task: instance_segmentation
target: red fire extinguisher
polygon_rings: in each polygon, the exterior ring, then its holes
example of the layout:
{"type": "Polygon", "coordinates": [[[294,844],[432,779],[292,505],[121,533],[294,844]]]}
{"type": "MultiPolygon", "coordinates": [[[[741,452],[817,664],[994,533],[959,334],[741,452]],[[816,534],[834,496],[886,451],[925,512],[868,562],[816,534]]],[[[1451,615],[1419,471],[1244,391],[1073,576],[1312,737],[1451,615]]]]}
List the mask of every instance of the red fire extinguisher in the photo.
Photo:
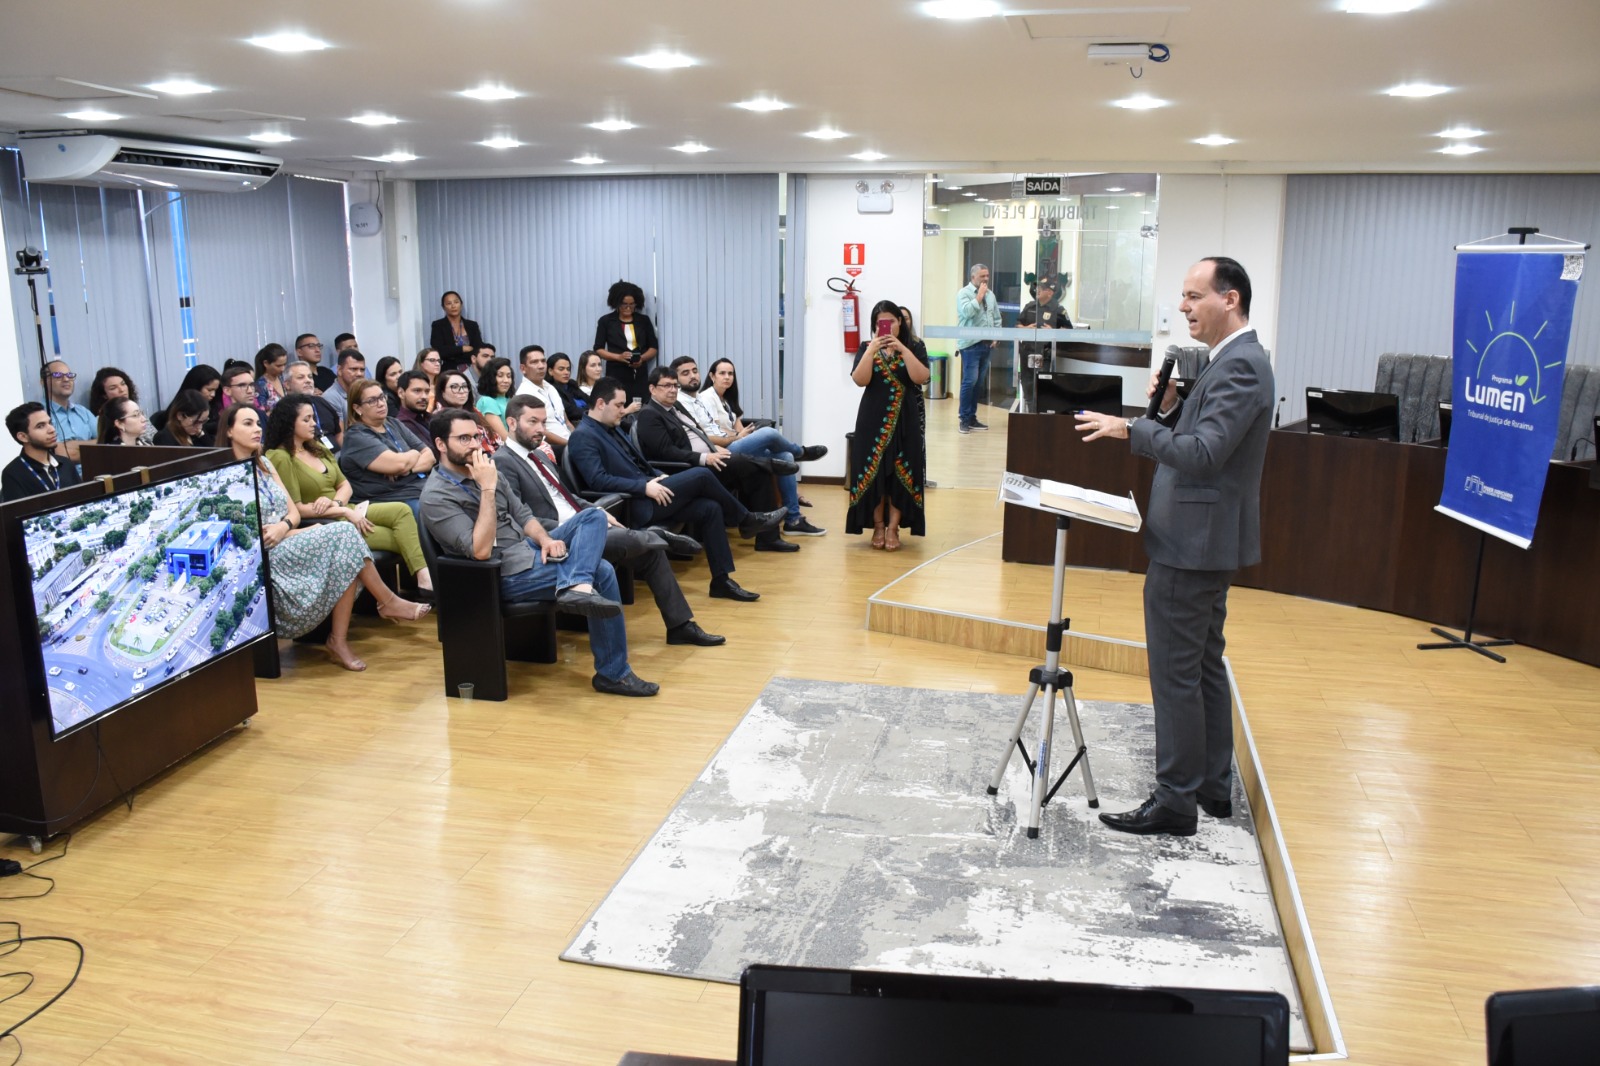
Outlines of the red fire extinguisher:
{"type": "Polygon", "coordinates": [[[861,345],[860,306],[860,298],[855,288],[855,279],[831,278],[828,283],[830,290],[841,293],[841,321],[845,354],[854,356],[861,345]],[[844,287],[839,289],[835,283],[842,283],[844,287]]]}

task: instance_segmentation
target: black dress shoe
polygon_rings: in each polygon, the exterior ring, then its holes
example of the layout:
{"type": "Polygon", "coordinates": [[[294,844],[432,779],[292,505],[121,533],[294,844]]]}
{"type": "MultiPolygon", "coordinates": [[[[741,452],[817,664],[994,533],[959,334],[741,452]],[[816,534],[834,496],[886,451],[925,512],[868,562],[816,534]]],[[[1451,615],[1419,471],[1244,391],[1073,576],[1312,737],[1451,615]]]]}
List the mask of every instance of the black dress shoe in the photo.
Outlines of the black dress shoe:
{"type": "Polygon", "coordinates": [[[799,551],[801,545],[784,540],[775,534],[764,534],[757,538],[753,549],[760,552],[778,552],[782,553],[799,551]]]}
{"type": "Polygon", "coordinates": [[[590,617],[608,617],[622,614],[621,605],[594,592],[579,592],[571,588],[558,594],[556,604],[559,611],[578,614],[590,617]]]}
{"type": "Polygon", "coordinates": [[[623,679],[610,679],[596,672],[592,679],[592,686],[597,692],[632,697],[653,697],[659,692],[659,685],[642,680],[630,670],[623,679]]]}
{"type": "Polygon", "coordinates": [[[1219,819],[1227,819],[1232,817],[1233,811],[1231,799],[1209,799],[1202,797],[1197,797],[1197,803],[1200,809],[1210,816],[1219,819]]]}
{"type": "Polygon", "coordinates": [[[752,537],[759,533],[778,529],[786,517],[787,513],[786,509],[780,508],[775,510],[766,512],[749,512],[739,523],[739,531],[741,536],[747,538],[752,537]]]}
{"type": "Polygon", "coordinates": [[[663,541],[668,552],[680,556],[693,556],[698,554],[704,549],[698,540],[666,529],[660,526],[652,526],[647,528],[646,532],[651,533],[663,541]]]}
{"type": "Polygon", "coordinates": [[[808,462],[815,461],[823,457],[829,452],[827,446],[815,445],[804,447],[801,453],[795,457],[798,462],[808,462]]]}
{"type": "Polygon", "coordinates": [[[1134,810],[1120,813],[1102,813],[1099,817],[1102,822],[1119,831],[1137,834],[1168,834],[1178,836],[1192,836],[1196,833],[1197,821],[1195,816],[1186,816],[1161,805],[1152,794],[1140,807],[1134,810]]]}
{"type": "Polygon", "coordinates": [[[667,630],[666,639],[668,645],[718,646],[725,644],[726,640],[724,636],[707,633],[692,619],[667,630]]]}
{"type": "Polygon", "coordinates": [[[730,576],[719,579],[714,579],[711,584],[709,594],[713,598],[721,598],[730,599],[742,602],[751,602],[759,599],[761,595],[741,588],[730,576]]]}
{"type": "Polygon", "coordinates": [[[751,459],[752,465],[761,470],[780,476],[792,475],[798,472],[799,466],[793,461],[775,457],[761,457],[751,459]]]}

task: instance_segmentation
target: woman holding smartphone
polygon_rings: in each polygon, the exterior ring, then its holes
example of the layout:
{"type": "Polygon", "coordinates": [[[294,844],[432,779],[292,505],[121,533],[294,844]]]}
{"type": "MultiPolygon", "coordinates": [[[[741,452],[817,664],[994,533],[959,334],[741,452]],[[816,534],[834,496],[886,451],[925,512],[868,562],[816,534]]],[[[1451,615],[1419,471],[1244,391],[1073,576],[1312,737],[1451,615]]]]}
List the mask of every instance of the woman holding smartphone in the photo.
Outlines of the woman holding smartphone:
{"type": "Polygon", "coordinates": [[[901,549],[900,530],[903,524],[912,536],[925,534],[924,492],[925,474],[924,419],[922,386],[930,379],[928,364],[920,344],[903,343],[901,310],[897,302],[885,300],[875,304],[869,317],[874,334],[857,352],[851,378],[864,389],[857,417],[848,483],[850,494],[845,531],[860,534],[869,522],[873,529],[872,548],[893,551],[901,549]]]}

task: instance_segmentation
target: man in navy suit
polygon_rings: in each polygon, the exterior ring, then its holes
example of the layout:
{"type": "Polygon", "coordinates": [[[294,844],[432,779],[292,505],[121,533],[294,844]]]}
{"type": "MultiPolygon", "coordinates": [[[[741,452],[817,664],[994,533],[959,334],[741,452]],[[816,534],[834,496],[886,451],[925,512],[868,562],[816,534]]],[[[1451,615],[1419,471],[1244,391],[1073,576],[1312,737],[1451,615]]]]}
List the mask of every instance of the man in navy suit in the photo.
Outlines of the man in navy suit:
{"type": "Polygon", "coordinates": [[[1184,401],[1169,384],[1156,419],[1129,419],[1086,412],[1078,415],[1077,427],[1090,441],[1101,437],[1128,438],[1132,452],[1158,461],[1143,532],[1149,563],[1144,590],[1145,623],[1156,732],[1156,789],[1143,805],[1129,812],[1101,814],[1101,821],[1122,832],[1187,836],[1196,833],[1197,807],[1215,818],[1231,817],[1233,737],[1231,696],[1222,660],[1227,593],[1236,569],[1260,561],[1259,489],[1273,406],[1274,378],[1270,362],[1248,322],[1252,286],[1242,266],[1232,259],[1212,256],[1197,263],[1186,276],[1180,307],[1193,338],[1211,348],[1210,359],[1184,401]]]}
{"type": "Polygon", "coordinates": [[[741,536],[748,537],[779,528],[786,514],[783,509],[752,513],[724,488],[710,468],[698,467],[667,476],[654,469],[618,426],[629,401],[619,382],[604,377],[592,387],[588,414],[575,428],[568,444],[570,458],[585,489],[629,495],[631,526],[638,528],[683,522],[703,545],[712,574],[710,596],[748,602],[760,596],[741,587],[731,578],[734,564],[725,526],[738,526],[741,536]]]}

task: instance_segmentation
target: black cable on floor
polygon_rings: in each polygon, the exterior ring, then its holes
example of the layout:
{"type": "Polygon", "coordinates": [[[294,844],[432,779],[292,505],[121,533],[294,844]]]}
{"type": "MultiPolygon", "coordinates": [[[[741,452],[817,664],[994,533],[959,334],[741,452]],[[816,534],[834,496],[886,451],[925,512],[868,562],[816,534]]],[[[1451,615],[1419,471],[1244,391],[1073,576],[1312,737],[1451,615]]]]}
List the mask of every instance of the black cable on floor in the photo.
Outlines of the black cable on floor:
{"type": "MultiPolygon", "coordinates": [[[[22,1058],[23,1048],[16,1031],[59,1001],[75,984],[81,974],[85,959],[83,944],[71,938],[56,936],[23,936],[20,923],[13,921],[0,921],[0,928],[14,928],[15,936],[0,937],[0,957],[8,956],[20,950],[23,945],[33,943],[66,943],[77,951],[78,957],[73,974],[64,987],[23,1018],[0,1031],[0,1045],[9,1039],[17,1048],[16,1056],[7,1066],[15,1066],[22,1058]]],[[[0,999],[1,1005],[24,994],[32,988],[37,978],[31,971],[15,971],[0,975],[0,979],[23,977],[27,981],[21,989],[0,999]]],[[[61,856],[53,856],[43,862],[51,861],[61,856]]]]}
{"type": "Polygon", "coordinates": [[[48,876],[33,874],[33,870],[42,865],[59,860],[65,856],[70,845],[72,834],[67,832],[62,838],[62,847],[60,852],[38,860],[23,868],[18,875],[45,882],[47,886],[44,891],[28,894],[0,894],[0,901],[27,900],[42,898],[50,894],[56,886],[56,880],[48,876]]]}

